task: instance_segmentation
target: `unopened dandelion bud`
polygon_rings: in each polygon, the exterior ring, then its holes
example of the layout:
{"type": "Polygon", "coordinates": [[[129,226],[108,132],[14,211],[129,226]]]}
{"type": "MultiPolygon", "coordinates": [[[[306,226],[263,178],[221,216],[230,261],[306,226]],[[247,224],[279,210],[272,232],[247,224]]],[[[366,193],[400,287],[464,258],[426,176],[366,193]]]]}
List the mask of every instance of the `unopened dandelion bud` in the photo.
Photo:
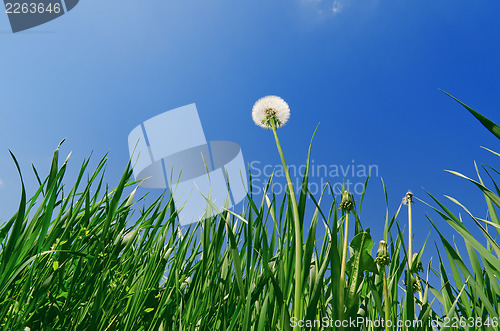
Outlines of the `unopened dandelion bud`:
{"type": "Polygon", "coordinates": [[[390,256],[388,251],[388,247],[387,243],[383,240],[382,239],[379,243],[379,247],[377,253],[377,257],[375,260],[375,262],[380,265],[379,266],[383,267],[389,265],[391,261],[390,256]]]}
{"type": "Polygon", "coordinates": [[[349,212],[353,209],[354,205],[354,199],[352,194],[349,190],[345,190],[342,194],[340,207],[343,211],[348,212],[349,212]]]}

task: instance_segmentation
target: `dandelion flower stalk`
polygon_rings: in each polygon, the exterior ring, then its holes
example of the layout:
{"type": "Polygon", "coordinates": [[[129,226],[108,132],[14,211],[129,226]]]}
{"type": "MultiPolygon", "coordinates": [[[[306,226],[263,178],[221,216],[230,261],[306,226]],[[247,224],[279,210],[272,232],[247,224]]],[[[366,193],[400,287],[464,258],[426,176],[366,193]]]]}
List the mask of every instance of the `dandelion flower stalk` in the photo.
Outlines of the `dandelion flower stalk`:
{"type": "Polygon", "coordinates": [[[383,267],[382,272],[383,283],[385,302],[385,321],[384,326],[385,324],[385,330],[388,331],[390,330],[389,324],[390,318],[390,299],[388,291],[388,284],[386,272],[385,267],[383,267]]]}
{"type": "Polygon", "coordinates": [[[387,247],[387,243],[383,240],[379,242],[379,247],[377,253],[377,257],[375,261],[379,266],[381,271],[381,275],[383,280],[383,284],[385,307],[385,321],[384,319],[385,330],[387,331],[391,330],[388,322],[390,319],[390,307],[391,307],[389,294],[388,291],[388,286],[386,270],[386,266],[390,264],[390,258],[389,253],[387,247]]]}
{"type": "Polygon", "coordinates": [[[407,303],[408,312],[407,318],[413,321],[414,315],[414,309],[413,286],[413,272],[412,268],[413,258],[413,244],[412,221],[412,208],[413,196],[412,192],[408,191],[403,199],[403,203],[408,206],[408,220],[409,234],[408,247],[407,258],[408,262],[407,279],[407,299],[412,301],[407,303]],[[408,294],[411,293],[411,295],[408,294]]]}
{"type": "Polygon", "coordinates": [[[302,242],[302,238],[298,207],[292,182],[287,166],[281,146],[276,132],[275,123],[271,124],[276,143],[284,169],[291,201],[294,220],[295,236],[295,290],[295,315],[300,321],[302,310],[302,242]]]}
{"type": "Polygon", "coordinates": [[[344,314],[344,293],[346,284],[346,280],[345,276],[346,272],[347,254],[348,245],[349,223],[349,215],[354,205],[354,200],[351,191],[347,190],[342,193],[341,203],[340,208],[346,213],[345,217],[344,228],[344,234],[343,247],[341,268],[340,279],[339,300],[340,298],[339,309],[339,318],[342,322],[344,314]]]}
{"type": "Polygon", "coordinates": [[[303,299],[302,286],[302,239],[301,226],[296,197],[292,182],[282,148],[277,134],[276,129],[284,125],[289,118],[290,112],[288,104],[282,99],[276,96],[268,96],[258,100],[255,104],[252,111],[252,118],[257,125],[267,129],[271,129],[273,133],[285,174],[287,182],[287,186],[290,196],[294,221],[295,243],[295,276],[294,315],[298,320],[302,320],[302,303],[303,299]]]}
{"type": "Polygon", "coordinates": [[[408,269],[410,273],[412,272],[411,267],[412,269],[413,248],[413,244],[412,223],[412,203],[413,195],[409,190],[406,194],[405,198],[405,202],[408,206],[408,219],[409,233],[408,254],[408,269]]]}

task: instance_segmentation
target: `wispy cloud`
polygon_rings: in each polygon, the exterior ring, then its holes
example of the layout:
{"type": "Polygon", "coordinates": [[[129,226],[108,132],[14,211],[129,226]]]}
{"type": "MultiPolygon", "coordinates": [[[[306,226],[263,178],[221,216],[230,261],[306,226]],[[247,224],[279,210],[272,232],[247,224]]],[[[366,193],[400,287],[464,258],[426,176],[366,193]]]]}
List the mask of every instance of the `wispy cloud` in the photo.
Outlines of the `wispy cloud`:
{"type": "Polygon", "coordinates": [[[306,0],[307,3],[315,8],[319,14],[328,13],[337,15],[337,14],[341,13],[342,10],[344,6],[345,0],[306,0]]]}
{"type": "Polygon", "coordinates": [[[342,9],[343,5],[342,2],[336,0],[333,2],[332,11],[335,15],[336,14],[340,13],[342,9]]]}
{"type": "Polygon", "coordinates": [[[2,179],[0,177],[0,187],[1,189],[4,185],[4,183],[2,179]]]}

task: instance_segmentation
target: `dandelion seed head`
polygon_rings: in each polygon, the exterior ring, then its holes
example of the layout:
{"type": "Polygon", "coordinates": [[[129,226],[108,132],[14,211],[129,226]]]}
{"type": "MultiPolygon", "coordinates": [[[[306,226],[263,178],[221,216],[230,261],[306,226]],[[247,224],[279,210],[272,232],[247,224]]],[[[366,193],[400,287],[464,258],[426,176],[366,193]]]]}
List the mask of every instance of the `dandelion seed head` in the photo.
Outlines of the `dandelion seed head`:
{"type": "Polygon", "coordinates": [[[290,109],[287,103],[281,98],[277,96],[271,95],[262,98],[257,101],[254,105],[252,111],[252,117],[255,123],[259,126],[266,128],[270,128],[274,121],[276,128],[283,126],[288,120],[290,116],[290,109]]]}
{"type": "Polygon", "coordinates": [[[402,201],[402,203],[405,205],[409,205],[407,204],[414,202],[412,201],[413,199],[413,193],[410,191],[408,191],[402,201]]]}

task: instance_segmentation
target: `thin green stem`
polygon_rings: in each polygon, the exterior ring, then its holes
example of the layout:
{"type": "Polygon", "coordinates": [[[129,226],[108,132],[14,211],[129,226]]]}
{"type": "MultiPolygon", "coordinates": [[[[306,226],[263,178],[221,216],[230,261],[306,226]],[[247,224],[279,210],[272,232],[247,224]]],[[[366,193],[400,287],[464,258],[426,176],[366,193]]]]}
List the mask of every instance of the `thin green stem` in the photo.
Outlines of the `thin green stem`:
{"type": "MultiPolygon", "coordinates": [[[[413,287],[412,267],[413,259],[413,244],[412,221],[412,207],[411,209],[412,201],[412,197],[407,195],[408,213],[409,239],[408,248],[408,265],[407,294],[412,293],[411,297],[408,297],[407,300],[411,300],[408,307],[409,307],[407,319],[408,318],[411,322],[414,318],[414,294],[413,290],[408,291],[408,287],[413,287]]],[[[411,326],[408,330],[412,330],[411,326]]]]}
{"type": "MultiPolygon", "coordinates": [[[[284,156],[276,131],[275,123],[271,121],[271,126],[274,136],[285,174],[291,201],[294,220],[295,240],[295,278],[294,315],[298,320],[302,320],[302,302],[303,298],[302,287],[302,241],[303,241],[302,237],[300,219],[298,210],[298,206],[292,182],[284,156]]],[[[297,330],[301,328],[296,327],[297,330]]]]}
{"type": "Polygon", "coordinates": [[[385,319],[384,323],[386,331],[390,331],[390,328],[388,322],[390,319],[390,307],[391,307],[389,294],[388,291],[387,277],[385,269],[385,265],[382,270],[383,286],[384,290],[385,304],[385,319]]]}
{"type": "Polygon", "coordinates": [[[408,202],[408,217],[409,231],[409,235],[408,254],[408,272],[410,272],[411,273],[413,253],[413,247],[412,222],[412,217],[411,202],[412,201],[408,202]]]}
{"type": "MultiPolygon", "coordinates": [[[[413,262],[413,244],[412,225],[412,218],[411,201],[408,205],[408,209],[409,215],[408,214],[409,224],[409,260],[408,258],[409,264],[409,270],[413,271],[411,269],[413,262]]],[[[422,294],[420,290],[418,293],[420,302],[422,303],[423,301],[422,294]]],[[[417,277],[414,278],[417,279],[417,277]]]]}
{"type": "Polygon", "coordinates": [[[348,245],[349,223],[349,212],[346,214],[344,226],[345,231],[344,233],[343,248],[341,268],[340,279],[339,300],[339,318],[341,322],[343,320],[344,312],[344,297],[345,285],[346,278],[345,280],[346,267],[347,253],[348,245]]]}

